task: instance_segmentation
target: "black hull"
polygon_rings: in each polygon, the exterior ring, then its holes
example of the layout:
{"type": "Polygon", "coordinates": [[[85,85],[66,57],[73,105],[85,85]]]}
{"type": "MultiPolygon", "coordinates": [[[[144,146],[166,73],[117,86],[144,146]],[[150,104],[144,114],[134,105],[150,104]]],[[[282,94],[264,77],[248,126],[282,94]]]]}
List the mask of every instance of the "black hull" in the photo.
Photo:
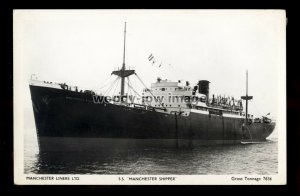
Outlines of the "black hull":
{"type": "Polygon", "coordinates": [[[192,147],[200,145],[223,144],[234,144],[243,141],[263,141],[271,134],[275,126],[273,123],[255,123],[243,128],[244,119],[214,115],[210,115],[191,112],[189,116],[177,116],[160,112],[146,110],[139,108],[135,108],[112,104],[95,104],[91,94],[76,92],[53,88],[36,86],[30,85],[30,87],[40,151],[73,150],[96,150],[101,148],[126,147],[137,147],[141,146],[150,147],[184,147],[192,147]]]}

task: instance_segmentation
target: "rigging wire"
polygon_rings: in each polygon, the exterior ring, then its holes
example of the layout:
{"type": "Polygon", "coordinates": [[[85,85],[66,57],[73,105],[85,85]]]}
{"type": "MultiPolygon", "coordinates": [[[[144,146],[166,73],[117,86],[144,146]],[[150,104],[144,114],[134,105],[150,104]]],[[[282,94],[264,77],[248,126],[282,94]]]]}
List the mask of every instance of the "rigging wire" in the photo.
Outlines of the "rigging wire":
{"type": "MultiPolygon", "coordinates": [[[[252,103],[251,105],[253,106],[254,112],[258,113],[257,114],[257,117],[260,117],[262,114],[260,109],[258,109],[260,108],[255,105],[257,104],[252,103]],[[259,114],[259,115],[258,116],[258,114],[259,114]]],[[[248,109],[249,111],[249,107],[248,105],[248,109]]]]}
{"type": "Polygon", "coordinates": [[[117,77],[113,82],[109,88],[105,91],[104,95],[107,95],[113,87],[115,84],[119,79],[119,77],[117,77]]]}
{"type": "MultiPolygon", "coordinates": [[[[136,76],[139,80],[144,86],[153,97],[155,97],[151,91],[145,84],[137,74],[135,73],[136,76]]],[[[158,100],[161,105],[162,101],[162,100],[158,99],[158,100]]],[[[161,106],[165,109],[167,109],[163,106],[161,106]]]]}
{"type": "Polygon", "coordinates": [[[112,96],[116,95],[115,94],[115,92],[118,86],[119,86],[119,82],[117,82],[114,89],[112,96]]]}
{"type": "MultiPolygon", "coordinates": [[[[132,97],[131,87],[130,89],[129,84],[129,78],[127,78],[127,96],[130,97],[131,96],[132,97]]],[[[131,103],[133,103],[132,100],[133,99],[130,99],[131,103]]]]}
{"type": "Polygon", "coordinates": [[[112,75],[111,75],[108,77],[104,80],[102,80],[104,81],[100,83],[104,83],[104,84],[96,89],[96,90],[100,90],[104,88],[105,87],[110,84],[110,80],[109,82],[110,78],[112,78],[112,75]]]}
{"type": "Polygon", "coordinates": [[[146,89],[148,89],[146,85],[145,84],[137,74],[136,72],[135,74],[136,76],[146,89]]]}
{"type": "Polygon", "coordinates": [[[131,82],[128,77],[129,85],[129,86],[134,92],[134,93],[140,97],[142,97],[139,93],[135,91],[135,90],[132,86],[131,82]]]}
{"type": "MultiPolygon", "coordinates": [[[[135,90],[132,86],[130,79],[128,77],[129,86],[133,91],[135,94],[136,95],[140,97],[141,97],[143,96],[139,95],[139,93],[135,91],[135,90]]],[[[137,100],[140,105],[140,102],[137,98],[137,100]]]]}

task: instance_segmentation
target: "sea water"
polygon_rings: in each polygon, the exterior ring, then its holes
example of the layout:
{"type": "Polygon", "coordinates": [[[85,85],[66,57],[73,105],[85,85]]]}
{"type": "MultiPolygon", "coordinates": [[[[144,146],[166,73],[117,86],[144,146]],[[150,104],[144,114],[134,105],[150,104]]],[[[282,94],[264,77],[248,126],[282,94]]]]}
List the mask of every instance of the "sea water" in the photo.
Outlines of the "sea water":
{"type": "MultiPolygon", "coordinates": [[[[39,153],[36,135],[30,134],[25,134],[24,143],[24,173],[29,174],[130,174],[147,174],[151,175],[164,174],[177,175],[175,174],[195,175],[199,174],[210,175],[239,174],[251,174],[266,175],[277,174],[278,170],[278,143],[276,138],[269,138],[266,142],[254,144],[226,145],[206,146],[189,149],[159,149],[161,148],[120,150],[96,152],[47,152],[39,153]]],[[[33,129],[27,132],[36,133],[33,129]]]]}

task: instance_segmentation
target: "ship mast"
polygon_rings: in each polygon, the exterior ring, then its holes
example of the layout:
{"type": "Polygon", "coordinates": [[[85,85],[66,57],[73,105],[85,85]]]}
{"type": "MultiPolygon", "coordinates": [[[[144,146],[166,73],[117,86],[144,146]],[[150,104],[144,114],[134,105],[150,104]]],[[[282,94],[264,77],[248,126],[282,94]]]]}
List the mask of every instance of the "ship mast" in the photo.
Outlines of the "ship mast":
{"type": "MultiPolygon", "coordinates": [[[[124,44],[123,55],[123,59],[122,70],[125,70],[125,54],[126,40],[126,23],[125,21],[124,34],[124,44]]],[[[124,94],[124,83],[125,79],[123,76],[121,79],[121,96],[125,95],[124,94]]]]}
{"type": "Polygon", "coordinates": [[[123,61],[121,70],[115,71],[114,71],[111,73],[120,77],[121,77],[121,89],[120,93],[121,97],[121,102],[124,102],[122,98],[124,95],[125,82],[125,78],[131,76],[129,75],[135,74],[135,70],[126,70],[125,63],[125,56],[126,40],[126,23],[125,21],[124,34],[124,42],[123,57],[123,61]]]}
{"type": "Polygon", "coordinates": [[[241,96],[241,99],[246,100],[246,117],[245,120],[247,124],[248,121],[248,100],[250,100],[254,97],[252,96],[248,96],[248,69],[246,72],[246,96],[241,96]]]}

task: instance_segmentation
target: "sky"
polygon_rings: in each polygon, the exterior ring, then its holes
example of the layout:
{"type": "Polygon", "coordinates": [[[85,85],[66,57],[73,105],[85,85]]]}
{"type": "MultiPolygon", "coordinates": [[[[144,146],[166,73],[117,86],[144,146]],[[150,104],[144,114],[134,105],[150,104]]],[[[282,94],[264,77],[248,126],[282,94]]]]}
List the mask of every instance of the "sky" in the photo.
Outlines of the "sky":
{"type": "MultiPolygon", "coordinates": [[[[13,85],[20,85],[20,93],[18,97],[23,100],[23,108],[32,108],[29,90],[29,79],[33,73],[42,81],[63,82],[84,88],[98,91],[104,84],[114,80],[110,73],[122,65],[123,55],[124,22],[127,22],[126,53],[126,67],[134,68],[139,76],[148,87],[158,77],[175,81],[179,80],[188,80],[193,86],[199,80],[210,80],[210,94],[232,96],[236,98],[245,95],[246,87],[246,69],[249,74],[249,93],[254,99],[249,102],[249,113],[260,116],[270,113],[274,119],[278,119],[285,107],[285,75],[286,71],[285,58],[285,38],[286,20],[284,11],[264,10],[14,10],[14,68],[18,81],[13,85]],[[157,62],[153,65],[148,60],[149,54],[153,54],[157,62]],[[157,66],[161,63],[161,67],[157,66]]],[[[130,80],[138,92],[142,91],[142,86],[135,76],[131,76],[130,80]]]]}

